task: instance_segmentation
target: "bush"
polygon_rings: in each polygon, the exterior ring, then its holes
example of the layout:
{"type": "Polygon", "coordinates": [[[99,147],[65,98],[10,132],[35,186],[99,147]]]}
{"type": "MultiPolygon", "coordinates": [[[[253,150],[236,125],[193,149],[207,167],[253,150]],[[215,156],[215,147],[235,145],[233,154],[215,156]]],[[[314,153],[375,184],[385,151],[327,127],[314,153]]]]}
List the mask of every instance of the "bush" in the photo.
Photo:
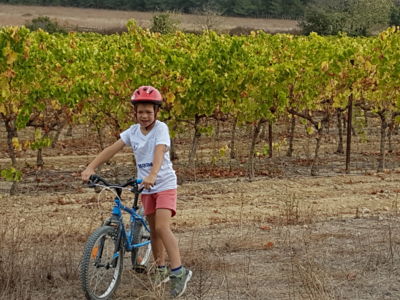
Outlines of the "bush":
{"type": "Polygon", "coordinates": [[[152,25],[149,31],[156,32],[163,34],[173,33],[173,32],[177,31],[177,26],[179,22],[178,21],[171,18],[170,14],[166,13],[163,13],[153,16],[152,21],[152,25]]]}
{"type": "Polygon", "coordinates": [[[303,34],[307,35],[312,32],[316,32],[321,35],[335,35],[344,30],[343,25],[345,21],[345,17],[339,13],[330,13],[319,8],[314,8],[309,10],[305,14],[304,19],[300,22],[300,26],[302,29],[303,34]]]}
{"type": "Polygon", "coordinates": [[[66,30],[60,25],[55,21],[46,16],[43,16],[32,19],[28,24],[27,22],[26,27],[32,31],[37,31],[35,30],[41,29],[49,33],[66,33],[66,30]]]}
{"type": "Polygon", "coordinates": [[[250,31],[256,31],[258,30],[254,28],[250,28],[238,26],[229,30],[229,34],[232,35],[248,35],[252,32],[250,31]]]}
{"type": "Polygon", "coordinates": [[[384,29],[388,24],[393,5],[392,0],[348,0],[344,1],[334,0],[321,0],[313,2],[307,6],[303,20],[300,25],[305,35],[313,31],[323,35],[334,35],[340,32],[344,32],[351,36],[366,36],[374,34],[384,29]]]}
{"type": "Polygon", "coordinates": [[[395,6],[391,9],[390,20],[390,25],[393,26],[400,26],[400,6],[395,6]]]}

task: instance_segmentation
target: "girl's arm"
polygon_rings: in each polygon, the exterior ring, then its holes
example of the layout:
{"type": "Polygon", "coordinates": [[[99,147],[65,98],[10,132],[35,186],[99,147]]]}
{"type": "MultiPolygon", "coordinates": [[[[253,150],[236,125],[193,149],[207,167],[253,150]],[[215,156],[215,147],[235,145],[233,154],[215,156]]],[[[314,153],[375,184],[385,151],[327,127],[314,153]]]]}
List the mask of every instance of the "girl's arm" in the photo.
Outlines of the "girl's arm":
{"type": "Polygon", "coordinates": [[[162,144],[158,144],[160,145],[156,145],[154,153],[153,164],[149,175],[145,178],[144,177],[143,184],[144,188],[149,189],[153,186],[154,186],[157,176],[163,162],[164,156],[164,154],[167,150],[167,146],[162,144]]]}
{"type": "Polygon", "coordinates": [[[90,176],[95,173],[96,168],[98,167],[109,160],[118,152],[125,146],[125,143],[120,139],[113,144],[107,147],[101,152],[97,155],[97,156],[87,167],[81,174],[82,180],[86,182],[87,181],[88,181],[90,176]]]}

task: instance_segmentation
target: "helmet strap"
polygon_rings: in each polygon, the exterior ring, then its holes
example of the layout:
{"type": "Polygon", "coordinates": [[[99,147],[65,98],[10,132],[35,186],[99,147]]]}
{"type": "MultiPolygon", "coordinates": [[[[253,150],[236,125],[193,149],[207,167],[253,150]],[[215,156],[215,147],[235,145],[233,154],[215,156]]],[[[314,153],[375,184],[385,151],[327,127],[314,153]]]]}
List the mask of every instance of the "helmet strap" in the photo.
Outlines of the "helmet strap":
{"type": "Polygon", "coordinates": [[[154,125],[156,121],[156,118],[151,124],[145,127],[146,131],[149,131],[151,128],[152,130],[152,128],[154,125]]]}

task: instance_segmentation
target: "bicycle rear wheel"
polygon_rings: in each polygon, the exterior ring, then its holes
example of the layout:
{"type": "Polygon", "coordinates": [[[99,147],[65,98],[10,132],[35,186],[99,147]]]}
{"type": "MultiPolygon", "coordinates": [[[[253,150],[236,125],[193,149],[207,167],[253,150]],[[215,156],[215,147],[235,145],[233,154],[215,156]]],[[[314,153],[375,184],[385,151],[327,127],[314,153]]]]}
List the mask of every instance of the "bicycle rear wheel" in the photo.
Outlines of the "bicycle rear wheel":
{"type": "Polygon", "coordinates": [[[89,238],[84,249],[83,255],[80,267],[80,276],[81,284],[87,299],[96,300],[100,300],[109,299],[118,287],[121,277],[123,266],[123,247],[117,244],[118,228],[110,226],[102,226],[95,231],[89,238]]]}
{"type": "MultiPolygon", "coordinates": [[[[141,247],[133,248],[131,256],[131,260],[133,268],[136,272],[141,273],[146,271],[151,257],[151,242],[146,245],[141,247]]],[[[145,227],[140,221],[136,221],[132,226],[133,230],[133,244],[137,244],[145,242],[150,240],[150,232],[147,231],[145,227]]],[[[141,215],[143,215],[142,209],[137,212],[141,215]]],[[[147,227],[148,225],[146,220],[147,227]]]]}

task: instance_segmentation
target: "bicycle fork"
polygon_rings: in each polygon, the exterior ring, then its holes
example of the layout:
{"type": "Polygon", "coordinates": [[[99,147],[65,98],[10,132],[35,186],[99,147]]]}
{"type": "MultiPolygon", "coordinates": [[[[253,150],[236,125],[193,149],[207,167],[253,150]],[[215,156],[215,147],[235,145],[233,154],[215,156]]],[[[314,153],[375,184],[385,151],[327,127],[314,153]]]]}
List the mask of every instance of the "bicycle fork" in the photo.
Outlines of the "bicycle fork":
{"type": "MultiPolygon", "coordinates": [[[[106,264],[101,264],[100,262],[104,248],[105,241],[105,237],[103,237],[100,243],[98,254],[95,263],[96,267],[105,267],[106,269],[110,268],[114,268],[117,266],[118,260],[120,256],[120,251],[123,251],[123,247],[121,247],[122,243],[121,242],[123,238],[123,223],[121,219],[122,217],[121,213],[113,210],[112,216],[105,221],[103,225],[108,226],[114,227],[113,242],[114,240],[114,250],[113,255],[110,262],[106,264]]],[[[117,206],[113,209],[119,209],[117,206]]]]}

